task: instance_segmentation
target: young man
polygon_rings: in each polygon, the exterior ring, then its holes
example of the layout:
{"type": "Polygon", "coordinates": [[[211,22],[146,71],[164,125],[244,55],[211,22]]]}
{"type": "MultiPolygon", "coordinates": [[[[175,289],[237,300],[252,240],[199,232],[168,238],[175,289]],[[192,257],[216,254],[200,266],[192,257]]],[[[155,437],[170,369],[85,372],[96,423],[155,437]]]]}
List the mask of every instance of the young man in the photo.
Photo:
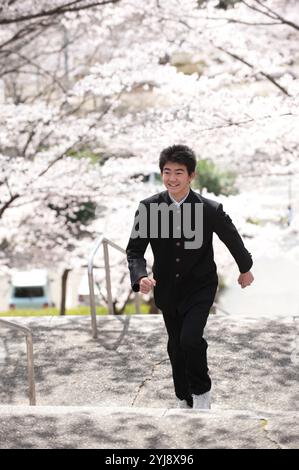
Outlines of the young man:
{"type": "Polygon", "coordinates": [[[213,254],[212,238],[214,231],[229,250],[237,263],[240,272],[238,282],[242,288],[250,285],[254,279],[250,270],[252,266],[252,259],[230,217],[224,212],[221,204],[200,195],[190,189],[190,184],[195,175],[196,159],[194,152],[188,147],[183,145],[174,145],[163,150],[160,155],[159,165],[166,190],[142,201],[135,216],[135,222],[127,248],[127,255],[132,287],[135,292],[148,293],[153,287],[156,306],[162,311],[169,338],[167,348],[172,368],[174,386],[179,408],[193,407],[199,409],[210,408],[210,398],[211,380],[208,373],[207,356],[207,343],[203,335],[210,309],[214,301],[218,282],[216,266],[213,254]],[[153,278],[148,277],[144,254],[149,242],[154,255],[153,278]]]}

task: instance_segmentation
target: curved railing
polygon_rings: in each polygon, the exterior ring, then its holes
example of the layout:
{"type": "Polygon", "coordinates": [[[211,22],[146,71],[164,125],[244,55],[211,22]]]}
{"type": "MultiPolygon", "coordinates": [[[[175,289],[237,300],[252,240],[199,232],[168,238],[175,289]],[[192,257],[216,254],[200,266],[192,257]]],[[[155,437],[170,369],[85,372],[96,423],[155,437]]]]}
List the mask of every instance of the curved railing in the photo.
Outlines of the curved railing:
{"type": "MultiPolygon", "coordinates": [[[[97,338],[96,306],[95,303],[94,282],[93,271],[93,266],[94,258],[97,252],[101,245],[103,245],[104,260],[105,272],[107,295],[108,304],[108,308],[109,314],[113,314],[113,303],[111,281],[110,271],[109,254],[109,246],[117,250],[126,255],[126,251],[121,247],[115,243],[108,239],[103,236],[101,236],[96,242],[92,250],[88,260],[88,271],[89,293],[91,315],[92,337],[97,338]]],[[[135,293],[135,299],[136,313],[140,313],[140,301],[139,294],[135,293]]]]}
{"type": "Polygon", "coordinates": [[[35,381],[34,372],[33,344],[32,334],[30,329],[26,327],[13,322],[2,319],[0,319],[0,323],[8,327],[15,329],[24,333],[26,337],[27,355],[27,364],[28,378],[29,392],[28,390],[29,397],[29,401],[30,405],[36,405],[35,381]]]}

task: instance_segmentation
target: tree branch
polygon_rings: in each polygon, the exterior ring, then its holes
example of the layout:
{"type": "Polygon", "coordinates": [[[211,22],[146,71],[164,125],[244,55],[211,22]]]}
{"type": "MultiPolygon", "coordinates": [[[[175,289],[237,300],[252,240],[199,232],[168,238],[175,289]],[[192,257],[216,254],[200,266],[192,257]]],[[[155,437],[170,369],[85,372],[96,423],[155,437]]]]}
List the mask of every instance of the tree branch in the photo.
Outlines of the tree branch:
{"type": "Polygon", "coordinates": [[[11,196],[9,200],[0,208],[0,218],[1,218],[6,209],[17,199],[21,196],[18,194],[14,194],[16,195],[11,196]]]}
{"type": "MultiPolygon", "coordinates": [[[[55,75],[48,71],[38,64],[19,52],[15,51],[12,53],[16,55],[23,60],[23,63],[18,66],[22,67],[27,64],[37,69],[36,75],[38,75],[50,78],[52,81],[54,83],[60,88],[63,93],[66,93],[67,91],[64,87],[62,83],[55,77],[55,75]]],[[[12,70],[7,70],[9,71],[5,71],[3,75],[6,75],[12,72],[15,72],[16,70],[10,71],[12,70]]],[[[18,72],[21,73],[25,73],[27,72],[21,71],[18,72]]]]}
{"type": "MultiPolygon", "coordinates": [[[[216,46],[212,41],[210,41],[213,46],[214,47],[219,50],[220,50],[235,59],[241,62],[253,70],[255,70],[255,66],[250,63],[236,54],[226,50],[220,46],[216,46]]],[[[274,85],[281,91],[288,96],[290,96],[286,89],[279,84],[273,77],[265,72],[261,71],[257,72],[259,73],[268,80],[274,85]]],[[[183,23],[190,31],[191,27],[186,23],[183,23]]]]}
{"type": "MultiPolygon", "coordinates": [[[[244,64],[253,70],[255,70],[255,66],[236,54],[226,50],[220,46],[214,46],[219,50],[220,50],[228,55],[244,64]]],[[[268,80],[281,91],[282,91],[285,95],[290,96],[286,89],[279,84],[272,76],[262,71],[257,72],[268,80]]]]}
{"type": "Polygon", "coordinates": [[[206,20],[217,21],[226,21],[227,23],[240,24],[251,26],[270,26],[281,25],[281,21],[265,22],[253,22],[245,21],[233,18],[218,17],[214,17],[206,16],[205,18],[206,20]]]}
{"type": "MultiPolygon", "coordinates": [[[[215,126],[207,128],[201,129],[197,132],[199,133],[213,131],[217,129],[221,129],[229,127],[237,126],[237,127],[248,124],[254,122],[256,122],[256,119],[252,118],[250,118],[245,120],[236,122],[232,121],[229,121],[224,124],[222,124],[215,126]]],[[[296,116],[291,113],[285,113],[280,115],[277,117],[292,116],[296,116]]],[[[270,119],[274,116],[264,116],[261,118],[259,118],[259,120],[263,120],[270,119]]]]}
{"type": "MultiPolygon", "coordinates": [[[[62,154],[57,157],[51,162],[49,164],[46,169],[39,173],[37,177],[38,178],[42,176],[48,172],[56,163],[64,158],[67,152],[71,151],[75,146],[82,142],[83,138],[84,137],[79,137],[76,142],[75,142],[66,149],[62,154]]],[[[98,121],[102,119],[109,111],[114,103],[110,103],[110,105],[106,107],[104,111],[101,113],[96,122],[91,125],[88,130],[89,131],[95,127],[97,124],[98,126],[98,121]]],[[[124,91],[125,90],[121,90],[117,96],[116,100],[117,99],[121,96],[124,91]]]]}
{"type": "Polygon", "coordinates": [[[82,2],[82,0],[74,0],[76,1],[69,2],[65,4],[49,10],[45,11],[41,11],[37,13],[33,13],[17,17],[11,18],[0,18],[0,24],[13,24],[34,19],[41,18],[49,16],[61,15],[68,12],[74,12],[89,9],[97,6],[101,6],[112,3],[117,3],[121,0],[108,0],[96,1],[92,3],[85,5],[80,5],[82,2]],[[76,4],[80,4],[77,7],[76,4]]]}
{"type": "Polygon", "coordinates": [[[299,29],[299,25],[281,16],[281,15],[274,11],[264,4],[259,0],[251,0],[253,1],[259,5],[261,7],[256,7],[253,5],[249,4],[247,0],[240,0],[240,3],[241,2],[249,8],[266,16],[270,18],[276,20],[280,20],[281,24],[285,24],[293,28],[298,31],[299,29]]]}

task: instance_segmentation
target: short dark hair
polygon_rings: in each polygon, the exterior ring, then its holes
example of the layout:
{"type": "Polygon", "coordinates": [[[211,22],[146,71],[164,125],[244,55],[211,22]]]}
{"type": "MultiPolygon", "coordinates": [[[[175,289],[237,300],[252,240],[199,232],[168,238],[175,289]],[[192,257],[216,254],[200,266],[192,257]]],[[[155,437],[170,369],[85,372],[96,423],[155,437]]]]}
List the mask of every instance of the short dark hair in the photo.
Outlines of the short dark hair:
{"type": "Polygon", "coordinates": [[[189,175],[195,171],[196,165],[196,155],[192,149],[185,145],[172,145],[162,150],[161,154],[160,152],[159,163],[161,174],[166,163],[167,162],[179,163],[186,166],[189,175]]]}

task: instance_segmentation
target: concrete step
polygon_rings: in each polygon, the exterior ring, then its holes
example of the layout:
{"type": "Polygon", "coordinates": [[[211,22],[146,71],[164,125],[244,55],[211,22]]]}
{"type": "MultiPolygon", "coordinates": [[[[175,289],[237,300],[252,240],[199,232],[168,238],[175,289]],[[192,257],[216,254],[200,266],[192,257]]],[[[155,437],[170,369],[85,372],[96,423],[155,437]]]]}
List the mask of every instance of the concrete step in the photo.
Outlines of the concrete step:
{"type": "Polygon", "coordinates": [[[238,449],[280,449],[299,448],[299,412],[266,411],[262,412],[243,410],[188,410],[161,408],[67,406],[0,406],[0,449],[39,448],[59,448],[136,449],[207,449],[211,448],[238,449]]]}
{"type": "MultiPolygon", "coordinates": [[[[106,316],[97,318],[99,334],[97,341],[91,338],[90,317],[60,317],[14,318],[21,324],[29,326],[33,331],[37,405],[124,406],[160,408],[172,408],[175,403],[170,364],[167,354],[167,337],[162,317],[158,315],[106,316]]],[[[210,316],[205,334],[209,344],[208,355],[210,372],[213,384],[212,393],[212,404],[224,409],[299,410],[299,378],[298,317],[252,318],[217,314],[210,316]]],[[[28,403],[27,390],[26,351],[24,337],[18,333],[1,327],[0,356],[0,404],[20,405],[28,403]]]]}

